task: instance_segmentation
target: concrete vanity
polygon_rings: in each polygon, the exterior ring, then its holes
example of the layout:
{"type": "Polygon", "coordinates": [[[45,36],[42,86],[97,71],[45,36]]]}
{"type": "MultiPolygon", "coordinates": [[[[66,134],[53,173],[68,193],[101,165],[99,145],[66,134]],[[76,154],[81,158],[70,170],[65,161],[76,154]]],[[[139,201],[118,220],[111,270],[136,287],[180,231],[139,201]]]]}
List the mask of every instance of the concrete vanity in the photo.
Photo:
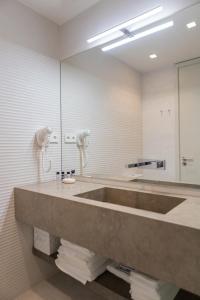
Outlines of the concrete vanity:
{"type": "Polygon", "coordinates": [[[16,218],[20,221],[47,231],[53,235],[60,237],[87,248],[102,256],[109,257],[119,262],[134,267],[138,270],[159,279],[173,283],[180,287],[200,296],[200,189],[166,185],[167,186],[151,185],[146,183],[120,182],[102,180],[88,179],[83,181],[78,181],[73,185],[65,185],[59,182],[53,182],[38,184],[15,188],[15,198],[16,218]]]}

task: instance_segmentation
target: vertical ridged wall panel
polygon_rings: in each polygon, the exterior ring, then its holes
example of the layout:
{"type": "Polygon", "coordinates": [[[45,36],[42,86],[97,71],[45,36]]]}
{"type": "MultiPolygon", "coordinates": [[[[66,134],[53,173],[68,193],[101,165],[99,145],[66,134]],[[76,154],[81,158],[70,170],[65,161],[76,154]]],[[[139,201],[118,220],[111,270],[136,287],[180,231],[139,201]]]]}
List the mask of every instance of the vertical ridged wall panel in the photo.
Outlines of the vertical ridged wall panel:
{"type": "Polygon", "coordinates": [[[49,151],[49,156],[52,160],[52,171],[46,176],[42,176],[39,171],[37,150],[34,143],[34,135],[36,130],[40,127],[45,126],[49,126],[59,133],[60,129],[59,117],[60,113],[59,90],[59,62],[53,59],[0,39],[0,300],[9,300],[36,282],[53,272],[53,269],[46,264],[38,260],[31,255],[32,237],[32,229],[20,224],[16,222],[14,214],[13,187],[23,185],[41,180],[47,180],[55,178],[55,171],[60,168],[60,143],[57,145],[51,145],[49,151]]]}

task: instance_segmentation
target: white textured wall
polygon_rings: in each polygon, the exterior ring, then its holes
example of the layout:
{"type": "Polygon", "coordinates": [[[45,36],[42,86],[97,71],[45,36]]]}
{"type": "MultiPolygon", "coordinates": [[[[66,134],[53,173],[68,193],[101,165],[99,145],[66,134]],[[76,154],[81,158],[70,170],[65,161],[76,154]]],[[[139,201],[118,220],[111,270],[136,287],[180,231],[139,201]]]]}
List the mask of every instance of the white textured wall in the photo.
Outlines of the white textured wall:
{"type": "MultiPolygon", "coordinates": [[[[62,84],[63,134],[76,132],[77,130],[87,128],[91,130],[90,143],[88,150],[88,157],[89,161],[85,172],[91,174],[91,173],[112,175],[119,176],[126,173],[125,164],[133,161],[140,157],[142,152],[141,119],[141,96],[140,75],[127,66],[111,56],[104,54],[99,50],[94,49],[76,56],[68,60],[62,64],[62,84]]],[[[75,168],[79,171],[79,153],[75,145],[70,145],[64,144],[63,149],[63,165],[65,170],[75,168]]]]}
{"type": "Polygon", "coordinates": [[[178,155],[178,82],[177,69],[174,67],[170,68],[148,73],[143,75],[142,82],[143,115],[143,157],[150,159],[165,159],[167,164],[167,169],[165,171],[161,170],[144,170],[144,174],[145,178],[163,180],[168,180],[173,181],[178,179],[178,168],[177,163],[178,155]]]}
{"type": "MultiPolygon", "coordinates": [[[[36,258],[31,254],[32,240],[32,231],[31,229],[16,222],[14,215],[13,187],[33,182],[37,182],[39,178],[36,154],[36,150],[34,146],[34,135],[36,130],[41,126],[50,126],[59,133],[59,61],[42,55],[12,43],[0,39],[0,299],[3,300],[11,299],[20,292],[52,273],[53,269],[47,264],[36,258]]],[[[51,179],[55,178],[55,171],[60,168],[60,145],[54,145],[50,147],[50,156],[53,162],[52,171],[45,179],[51,179]]]]}
{"type": "MultiPolygon", "coordinates": [[[[49,265],[34,257],[31,253],[33,233],[32,229],[16,222],[14,214],[13,187],[37,181],[41,178],[38,173],[37,154],[34,145],[34,134],[36,129],[41,126],[52,126],[58,133],[60,129],[59,122],[59,61],[54,58],[58,58],[59,47],[58,42],[58,26],[35,13],[31,10],[14,0],[0,0],[0,7],[0,250],[0,300],[9,300],[30,286],[48,276],[54,271],[49,265]]],[[[55,171],[60,168],[60,145],[53,145],[50,150],[50,156],[53,160],[53,170],[45,179],[54,178],[55,171]]]]}

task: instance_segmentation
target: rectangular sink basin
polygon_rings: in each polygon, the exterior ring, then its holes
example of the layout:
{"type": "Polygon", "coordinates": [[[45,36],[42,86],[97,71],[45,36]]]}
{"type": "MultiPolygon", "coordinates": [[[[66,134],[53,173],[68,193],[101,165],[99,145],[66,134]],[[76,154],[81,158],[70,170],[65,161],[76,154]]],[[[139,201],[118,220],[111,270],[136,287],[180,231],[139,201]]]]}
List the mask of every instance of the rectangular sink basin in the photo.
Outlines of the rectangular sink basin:
{"type": "Polygon", "coordinates": [[[165,214],[186,200],[181,198],[162,195],[154,194],[147,193],[134,191],[109,188],[103,188],[84,193],[76,195],[78,197],[93,200],[110,203],[128,207],[154,212],[158,213],[165,214]]]}

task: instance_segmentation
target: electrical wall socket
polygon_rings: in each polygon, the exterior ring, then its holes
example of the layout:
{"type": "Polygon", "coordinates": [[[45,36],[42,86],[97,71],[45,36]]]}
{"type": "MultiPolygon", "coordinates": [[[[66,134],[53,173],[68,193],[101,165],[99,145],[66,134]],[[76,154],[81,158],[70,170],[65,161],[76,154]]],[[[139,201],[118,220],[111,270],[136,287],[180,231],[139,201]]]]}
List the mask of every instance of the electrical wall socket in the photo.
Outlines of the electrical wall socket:
{"type": "Polygon", "coordinates": [[[64,137],[64,142],[67,144],[76,144],[76,135],[74,134],[65,134],[64,137]]]}
{"type": "Polygon", "coordinates": [[[57,133],[53,132],[51,135],[49,140],[50,144],[58,144],[59,142],[59,135],[57,133]]]}

